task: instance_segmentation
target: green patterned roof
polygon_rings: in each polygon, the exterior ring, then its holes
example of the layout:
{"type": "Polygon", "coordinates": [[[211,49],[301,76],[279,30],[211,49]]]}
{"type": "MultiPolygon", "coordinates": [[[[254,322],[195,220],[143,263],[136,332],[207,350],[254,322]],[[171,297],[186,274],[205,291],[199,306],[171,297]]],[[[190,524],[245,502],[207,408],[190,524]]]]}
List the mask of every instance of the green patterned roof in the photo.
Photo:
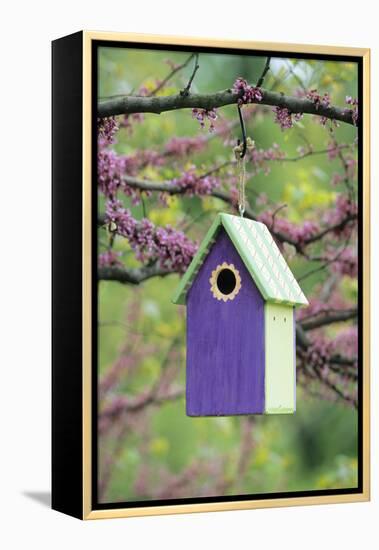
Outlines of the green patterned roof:
{"type": "Polygon", "coordinates": [[[220,227],[224,228],[266,302],[281,303],[294,306],[306,306],[308,302],[270,233],[267,227],[262,223],[236,216],[220,213],[216,218],[205,237],[191,263],[182,278],[173,298],[173,302],[177,304],[186,304],[186,295],[212,246],[216,240],[220,227]]]}

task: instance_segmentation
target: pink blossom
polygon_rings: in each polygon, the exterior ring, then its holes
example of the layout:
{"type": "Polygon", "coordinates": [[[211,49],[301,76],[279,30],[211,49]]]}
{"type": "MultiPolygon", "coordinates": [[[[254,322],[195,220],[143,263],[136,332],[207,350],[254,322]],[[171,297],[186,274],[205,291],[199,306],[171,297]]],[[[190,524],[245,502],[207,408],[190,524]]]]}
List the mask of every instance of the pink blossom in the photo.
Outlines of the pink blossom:
{"type": "MultiPolygon", "coordinates": [[[[308,99],[314,103],[316,107],[316,111],[321,106],[326,108],[329,107],[331,102],[329,93],[327,91],[322,95],[318,93],[316,89],[314,89],[309,91],[306,95],[307,99],[308,99]]],[[[321,125],[325,126],[329,118],[325,116],[321,116],[317,118],[321,125]]],[[[333,122],[337,125],[336,121],[333,122]]]]}
{"type": "Polygon", "coordinates": [[[352,278],[356,278],[358,275],[358,263],[357,252],[356,247],[346,247],[343,251],[338,257],[331,265],[331,270],[335,273],[341,275],[345,275],[352,278]]]}
{"type": "Polygon", "coordinates": [[[334,173],[331,180],[331,184],[334,186],[336,186],[342,182],[343,180],[343,179],[342,175],[338,173],[334,173]]]}
{"type": "Polygon", "coordinates": [[[262,101],[263,97],[262,92],[260,88],[249,85],[246,80],[240,77],[236,79],[233,85],[232,90],[233,93],[238,95],[238,104],[240,105],[249,103],[258,102],[262,101]]]}
{"type": "Polygon", "coordinates": [[[165,164],[166,160],[164,156],[161,152],[155,150],[149,149],[139,149],[133,157],[129,157],[130,159],[133,158],[133,160],[138,169],[144,168],[146,165],[157,167],[163,166],[165,164]]]}
{"type": "Polygon", "coordinates": [[[120,262],[119,257],[121,256],[121,252],[117,252],[112,250],[108,250],[104,252],[99,254],[98,259],[98,263],[99,267],[118,266],[122,266],[122,262],[120,262]]]}
{"type": "Polygon", "coordinates": [[[176,71],[180,66],[180,65],[176,63],[172,60],[168,58],[163,61],[170,67],[171,71],[176,71]]]}
{"type": "Polygon", "coordinates": [[[193,242],[185,236],[183,232],[174,229],[168,225],[164,227],[156,227],[149,219],[136,220],[128,209],[124,208],[120,200],[113,200],[107,201],[105,223],[114,225],[116,233],[126,238],[134,251],[137,259],[144,263],[151,261],[156,261],[160,267],[179,272],[184,272],[188,266],[197,250],[197,244],[193,242]]]}
{"type": "Polygon", "coordinates": [[[259,206],[266,206],[268,202],[268,197],[266,193],[262,192],[263,193],[260,193],[256,199],[256,204],[259,206]]]}
{"type": "Polygon", "coordinates": [[[323,378],[328,376],[332,358],[340,355],[349,359],[353,359],[357,356],[358,350],[358,343],[357,326],[352,326],[340,332],[332,339],[327,339],[324,334],[320,333],[313,334],[310,340],[310,344],[306,350],[299,350],[300,356],[304,363],[309,367],[315,368],[319,372],[323,378]]]}
{"type": "Polygon", "coordinates": [[[266,149],[261,149],[253,148],[249,153],[250,158],[253,164],[254,169],[254,173],[258,173],[259,170],[262,170],[266,175],[270,172],[270,168],[269,161],[276,160],[280,160],[285,158],[285,153],[279,149],[279,147],[275,142],[270,148],[266,149]]]}
{"type": "Polygon", "coordinates": [[[352,359],[357,358],[358,350],[358,329],[356,325],[355,326],[351,326],[339,332],[334,339],[333,345],[335,352],[339,353],[345,357],[352,359]]]}
{"type": "Polygon", "coordinates": [[[144,85],[142,85],[138,90],[137,94],[135,95],[142,96],[149,96],[150,93],[148,88],[144,85]]]}
{"type": "Polygon", "coordinates": [[[296,312],[296,318],[299,320],[311,318],[318,316],[318,315],[333,309],[336,310],[348,309],[350,307],[350,303],[345,300],[341,295],[338,289],[331,294],[326,302],[319,299],[320,288],[315,288],[315,295],[311,296],[308,296],[309,301],[309,305],[305,308],[299,308],[296,312]]]}
{"type": "Polygon", "coordinates": [[[275,106],[273,110],[275,117],[274,121],[280,126],[282,130],[292,128],[293,125],[292,116],[291,112],[285,107],[283,107],[275,106]]]}
{"type": "Polygon", "coordinates": [[[328,144],[327,149],[328,158],[329,160],[333,160],[338,157],[339,152],[339,148],[337,143],[334,141],[333,141],[328,144]]]}
{"type": "Polygon", "coordinates": [[[307,99],[308,99],[314,103],[317,109],[321,106],[325,107],[329,107],[331,102],[329,93],[325,92],[322,96],[317,92],[317,89],[311,89],[306,95],[307,99]]]}
{"type": "Polygon", "coordinates": [[[174,137],[166,143],[164,150],[167,154],[181,157],[189,155],[193,153],[203,151],[207,143],[203,136],[197,137],[174,137]]]}
{"type": "Polygon", "coordinates": [[[217,109],[213,108],[209,110],[205,109],[193,108],[192,111],[192,116],[198,120],[202,129],[205,129],[205,124],[208,119],[209,123],[209,131],[212,132],[215,130],[214,122],[217,118],[217,109]]]}
{"type": "Polygon", "coordinates": [[[115,196],[121,184],[122,173],[124,168],[124,162],[121,156],[120,158],[115,151],[108,149],[100,149],[98,153],[97,162],[97,173],[99,189],[105,196],[110,198],[115,196]]]}
{"type": "Polygon", "coordinates": [[[355,159],[351,158],[346,158],[345,161],[347,176],[351,180],[355,178],[356,172],[357,161],[355,159]]]}
{"type": "Polygon", "coordinates": [[[308,367],[312,367],[318,369],[322,369],[324,375],[327,375],[330,358],[334,351],[333,341],[327,340],[324,336],[320,335],[315,335],[312,339],[309,345],[306,350],[301,352],[301,356],[303,360],[308,367]]]}
{"type": "Polygon", "coordinates": [[[127,129],[130,135],[132,134],[134,128],[134,124],[137,123],[142,123],[144,120],[144,114],[142,113],[134,113],[132,114],[127,114],[125,115],[120,123],[120,127],[127,129]]]}
{"type": "Polygon", "coordinates": [[[200,176],[196,175],[196,167],[192,166],[189,170],[185,171],[181,177],[172,180],[172,184],[179,187],[183,189],[185,193],[190,196],[197,195],[208,195],[212,193],[213,189],[219,187],[220,183],[219,179],[212,175],[200,176]]]}
{"type": "Polygon", "coordinates": [[[99,146],[103,147],[107,145],[115,143],[115,135],[119,128],[119,124],[117,122],[115,116],[100,118],[97,119],[98,129],[98,138],[99,146]]]}
{"type": "Polygon", "coordinates": [[[342,225],[342,227],[337,227],[333,232],[335,236],[339,237],[343,236],[348,237],[351,231],[352,225],[356,223],[355,221],[358,211],[357,204],[348,196],[341,194],[339,194],[336,199],[335,208],[326,211],[323,217],[324,223],[329,226],[337,226],[342,225]]]}
{"type": "Polygon", "coordinates": [[[308,220],[302,225],[296,225],[286,219],[275,216],[274,217],[272,212],[262,212],[257,218],[260,221],[264,223],[269,227],[273,228],[277,232],[282,234],[295,244],[303,247],[307,242],[310,239],[320,231],[320,227],[317,222],[308,220]]]}

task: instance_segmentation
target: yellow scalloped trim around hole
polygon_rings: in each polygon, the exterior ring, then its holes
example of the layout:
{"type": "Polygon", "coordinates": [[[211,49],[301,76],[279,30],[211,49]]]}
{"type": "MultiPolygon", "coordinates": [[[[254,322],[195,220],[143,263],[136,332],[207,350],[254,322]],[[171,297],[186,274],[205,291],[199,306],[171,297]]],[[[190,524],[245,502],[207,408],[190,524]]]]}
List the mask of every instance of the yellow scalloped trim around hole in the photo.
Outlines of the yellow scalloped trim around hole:
{"type": "Polygon", "coordinates": [[[239,272],[235,267],[234,264],[228,264],[225,262],[217,266],[215,270],[213,270],[210,278],[209,279],[210,285],[210,289],[214,297],[218,300],[222,300],[225,302],[229,300],[233,300],[237,295],[241,288],[241,278],[239,272]],[[233,272],[236,280],[236,284],[232,292],[228,294],[223,294],[218,287],[217,282],[218,276],[223,269],[227,269],[233,272]]]}

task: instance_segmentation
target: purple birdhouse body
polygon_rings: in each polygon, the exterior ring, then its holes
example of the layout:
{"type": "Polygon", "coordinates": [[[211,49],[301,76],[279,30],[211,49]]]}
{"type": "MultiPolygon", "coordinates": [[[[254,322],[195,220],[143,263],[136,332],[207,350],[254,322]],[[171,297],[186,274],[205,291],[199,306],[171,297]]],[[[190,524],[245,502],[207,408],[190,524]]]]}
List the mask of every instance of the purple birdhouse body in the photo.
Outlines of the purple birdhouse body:
{"type": "Polygon", "coordinates": [[[201,268],[187,296],[187,369],[186,392],[187,414],[191,416],[228,415],[262,413],[264,406],[264,301],[225,231],[223,229],[201,268]],[[217,300],[210,291],[210,275],[216,266],[224,262],[234,266],[238,271],[242,280],[248,280],[252,284],[244,285],[232,301],[217,300]]]}
{"type": "Polygon", "coordinates": [[[186,406],[187,416],[207,416],[292,413],[295,409],[295,350],[294,305],[307,305],[306,299],[281,255],[267,228],[262,224],[230,215],[220,214],[209,231],[182,280],[173,301],[187,306],[186,406]]]}

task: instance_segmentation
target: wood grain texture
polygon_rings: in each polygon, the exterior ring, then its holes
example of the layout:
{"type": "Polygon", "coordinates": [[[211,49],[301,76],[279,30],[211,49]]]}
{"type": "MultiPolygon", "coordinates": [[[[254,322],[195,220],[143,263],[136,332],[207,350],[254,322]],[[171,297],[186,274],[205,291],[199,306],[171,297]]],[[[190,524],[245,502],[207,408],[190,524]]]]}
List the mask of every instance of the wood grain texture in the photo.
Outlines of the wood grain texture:
{"type": "Polygon", "coordinates": [[[191,416],[207,416],[253,414],[262,414],[264,410],[264,367],[265,363],[264,340],[264,301],[239,255],[231,242],[224,229],[220,229],[217,239],[201,268],[187,296],[187,377],[186,392],[187,414],[191,416]],[[233,264],[239,270],[242,285],[240,291],[233,300],[225,302],[216,300],[211,293],[209,279],[213,270],[224,261],[233,264]]]}

